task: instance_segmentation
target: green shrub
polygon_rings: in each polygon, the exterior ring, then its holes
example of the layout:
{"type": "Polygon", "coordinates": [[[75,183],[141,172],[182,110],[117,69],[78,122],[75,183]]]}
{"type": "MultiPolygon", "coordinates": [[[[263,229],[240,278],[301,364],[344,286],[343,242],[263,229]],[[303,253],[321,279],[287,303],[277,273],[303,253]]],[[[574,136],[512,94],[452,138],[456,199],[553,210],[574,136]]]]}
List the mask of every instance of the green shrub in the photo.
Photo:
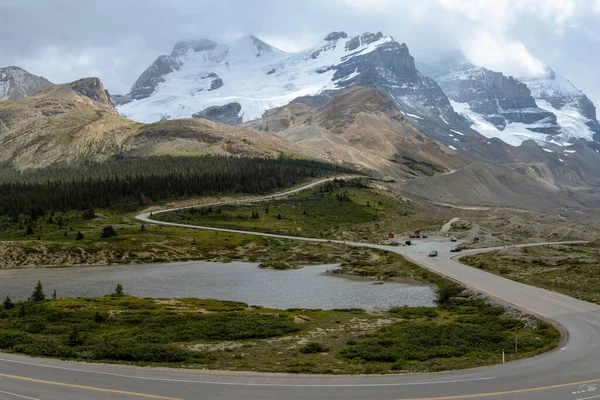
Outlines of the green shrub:
{"type": "Polygon", "coordinates": [[[296,269],[298,268],[294,265],[286,262],[280,261],[268,261],[260,264],[259,267],[260,268],[264,269],[269,268],[277,270],[283,270],[296,269]]]}
{"type": "Polygon", "coordinates": [[[438,316],[438,312],[434,308],[430,307],[395,307],[390,310],[391,313],[395,314],[399,317],[405,319],[431,318],[434,318],[438,316]]]}
{"type": "Polygon", "coordinates": [[[102,237],[100,238],[109,238],[115,236],[117,236],[117,232],[115,230],[112,226],[108,225],[103,228],[100,236],[102,237]]]}
{"type": "Polygon", "coordinates": [[[460,295],[464,291],[463,287],[457,284],[453,283],[445,283],[438,287],[437,300],[437,304],[443,305],[449,302],[452,297],[456,297],[460,295]]]}
{"type": "Polygon", "coordinates": [[[329,350],[327,347],[320,343],[316,342],[310,342],[305,345],[299,349],[300,352],[306,354],[323,353],[328,351],[329,350]]]}

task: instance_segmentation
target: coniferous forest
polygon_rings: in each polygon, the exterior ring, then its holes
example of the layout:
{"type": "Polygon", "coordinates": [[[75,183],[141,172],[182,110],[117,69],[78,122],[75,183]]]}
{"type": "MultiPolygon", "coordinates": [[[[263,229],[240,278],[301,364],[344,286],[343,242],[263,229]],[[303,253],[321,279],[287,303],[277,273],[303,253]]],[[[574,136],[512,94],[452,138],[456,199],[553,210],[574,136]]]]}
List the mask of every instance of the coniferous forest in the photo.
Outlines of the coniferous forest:
{"type": "Polygon", "coordinates": [[[120,156],[103,163],[86,163],[75,168],[68,166],[21,172],[6,170],[0,171],[0,214],[15,218],[20,215],[29,215],[34,219],[51,211],[86,210],[97,208],[113,208],[126,211],[162,201],[195,196],[234,193],[259,194],[287,187],[309,179],[347,171],[344,168],[314,161],[284,158],[273,159],[228,157],[221,156],[183,157],[157,156],[142,158],[133,158],[120,156]]]}

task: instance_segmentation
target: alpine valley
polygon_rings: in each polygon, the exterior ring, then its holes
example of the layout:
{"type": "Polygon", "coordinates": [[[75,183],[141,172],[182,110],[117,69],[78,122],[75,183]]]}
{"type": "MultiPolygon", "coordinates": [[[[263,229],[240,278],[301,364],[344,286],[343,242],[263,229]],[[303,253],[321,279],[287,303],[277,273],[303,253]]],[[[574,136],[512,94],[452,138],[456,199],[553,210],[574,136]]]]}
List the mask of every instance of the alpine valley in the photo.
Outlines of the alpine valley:
{"type": "Polygon", "coordinates": [[[548,67],[543,75],[518,78],[477,66],[459,54],[428,65],[415,62],[407,45],[379,32],[356,35],[333,31],[311,48],[297,53],[286,53],[251,35],[225,43],[204,39],[179,41],[168,55],[160,55],[133,84],[128,94],[110,95],[98,78],[85,78],[72,83],[56,85],[14,66],[0,70],[0,161],[19,170],[58,164],[105,160],[114,155],[201,155],[210,154],[261,157],[291,156],[331,162],[396,182],[406,194],[438,202],[465,205],[507,206],[556,212],[562,207],[593,208],[600,206],[600,129],[594,105],[585,93],[548,67]]]}

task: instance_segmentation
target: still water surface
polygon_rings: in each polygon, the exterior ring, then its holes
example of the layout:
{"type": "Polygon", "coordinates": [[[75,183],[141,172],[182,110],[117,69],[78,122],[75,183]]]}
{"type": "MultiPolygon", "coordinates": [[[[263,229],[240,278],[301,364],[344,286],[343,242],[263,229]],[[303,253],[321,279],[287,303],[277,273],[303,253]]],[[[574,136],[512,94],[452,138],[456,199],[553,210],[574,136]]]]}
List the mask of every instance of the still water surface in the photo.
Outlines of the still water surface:
{"type": "Polygon", "coordinates": [[[384,309],[397,306],[434,306],[435,293],[429,286],[420,284],[390,283],[375,285],[370,281],[329,275],[324,272],[337,268],[333,265],[310,266],[297,270],[279,271],[259,268],[257,263],[232,262],[228,263],[186,262],[178,263],[114,266],[0,270],[0,298],[9,295],[14,299],[23,300],[30,295],[39,278],[48,296],[56,289],[58,297],[97,297],[113,292],[117,283],[121,283],[127,294],[140,297],[173,298],[190,297],[240,301],[248,304],[277,308],[307,308],[326,309],[347,308],[384,309]]]}

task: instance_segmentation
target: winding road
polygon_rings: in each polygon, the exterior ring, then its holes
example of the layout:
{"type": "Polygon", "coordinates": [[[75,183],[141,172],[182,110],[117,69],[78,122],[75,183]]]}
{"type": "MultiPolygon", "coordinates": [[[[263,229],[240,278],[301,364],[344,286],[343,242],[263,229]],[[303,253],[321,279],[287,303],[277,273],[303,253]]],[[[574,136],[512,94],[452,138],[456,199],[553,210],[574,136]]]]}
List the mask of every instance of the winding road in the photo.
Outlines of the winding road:
{"type": "MultiPolygon", "coordinates": [[[[534,358],[487,367],[443,373],[373,376],[327,376],[281,375],[196,371],[68,362],[15,355],[0,354],[0,399],[60,400],[69,399],[306,399],[380,399],[390,400],[423,399],[435,400],[468,399],[555,400],[583,400],[600,399],[600,306],[582,301],[560,294],[514,282],[459,263],[452,258],[455,254],[449,252],[450,244],[447,238],[439,236],[417,241],[415,245],[408,247],[396,247],[353,242],[346,245],[377,248],[399,253],[428,269],[461,283],[472,289],[526,312],[535,314],[554,322],[566,331],[566,340],[559,349],[534,358]],[[431,248],[439,251],[439,257],[427,257],[431,248]]],[[[150,223],[318,242],[326,240],[204,227],[155,221],[147,213],[136,216],[139,220],[150,223]]],[[[288,195],[318,185],[324,181],[319,181],[281,194],[234,202],[260,201],[288,195]]]]}

